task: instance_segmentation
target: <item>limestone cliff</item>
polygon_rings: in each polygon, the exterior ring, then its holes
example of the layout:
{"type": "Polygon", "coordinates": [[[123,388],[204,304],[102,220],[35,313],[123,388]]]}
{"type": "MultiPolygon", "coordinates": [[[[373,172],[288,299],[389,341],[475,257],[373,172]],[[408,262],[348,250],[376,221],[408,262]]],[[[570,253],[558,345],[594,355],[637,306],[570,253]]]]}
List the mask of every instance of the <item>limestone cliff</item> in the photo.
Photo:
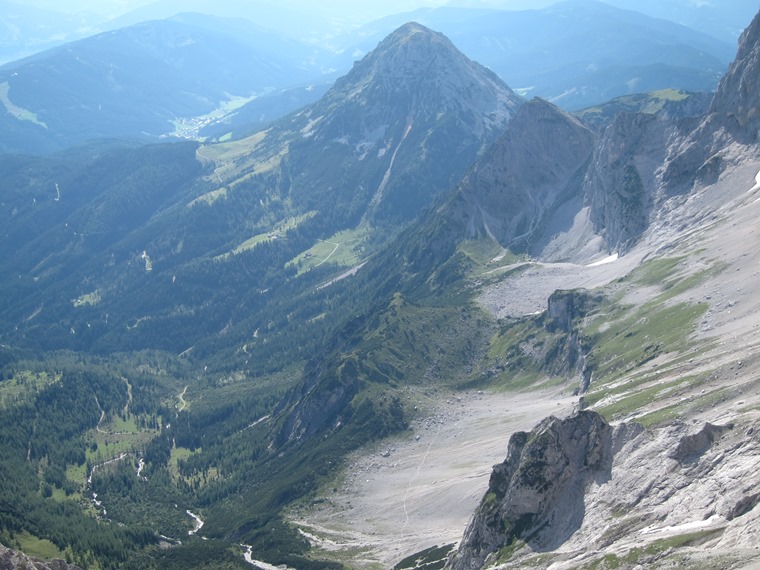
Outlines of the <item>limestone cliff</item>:
{"type": "Polygon", "coordinates": [[[721,81],[712,103],[711,112],[723,116],[734,133],[740,136],[744,142],[750,143],[757,142],[760,129],[760,109],[757,104],[757,95],[760,90],[760,14],[758,14],[750,25],[741,36],[736,58],[721,81]]]}
{"type": "Polygon", "coordinates": [[[453,570],[477,570],[501,549],[522,541],[529,544],[536,550],[551,550],[563,543],[582,523],[584,511],[584,491],[593,480],[601,484],[609,478],[612,461],[612,429],[596,412],[582,411],[566,419],[551,417],[543,421],[531,433],[519,432],[511,436],[506,460],[494,468],[487,492],[465,533],[459,549],[450,560],[447,567],[453,570]]]}
{"type": "Polygon", "coordinates": [[[590,218],[596,230],[604,236],[607,247],[611,250],[625,250],[646,230],[658,183],[656,176],[657,166],[662,163],[665,153],[664,137],[668,122],[654,115],[622,113],[618,115],[611,125],[604,131],[594,153],[594,158],[584,181],[586,200],[590,207],[590,218]]]}
{"type": "Polygon", "coordinates": [[[650,431],[635,423],[621,423],[613,429],[596,413],[585,411],[564,420],[549,417],[528,434],[521,432],[512,436],[506,461],[494,467],[488,491],[467,529],[458,551],[451,556],[447,568],[458,570],[482,568],[557,568],[595,567],[604,556],[619,562],[619,553],[631,553],[631,559],[652,564],[673,554],[664,545],[666,540],[675,536],[684,541],[710,539],[714,554],[696,549],[684,554],[679,567],[692,567],[713,557],[712,567],[733,567],[734,561],[757,559],[754,539],[760,522],[760,495],[754,482],[760,442],[757,421],[742,425],[676,422],[650,431]],[[646,551],[640,549],[642,541],[655,544],[646,551]],[[541,555],[551,550],[551,558],[541,555]]]}
{"type": "Polygon", "coordinates": [[[525,251],[541,234],[551,214],[569,200],[581,192],[582,174],[593,152],[594,134],[577,119],[544,100],[533,99],[520,108],[502,136],[492,146],[480,162],[463,181],[458,199],[453,205],[453,210],[464,219],[469,236],[490,237],[505,247],[525,251]]]}

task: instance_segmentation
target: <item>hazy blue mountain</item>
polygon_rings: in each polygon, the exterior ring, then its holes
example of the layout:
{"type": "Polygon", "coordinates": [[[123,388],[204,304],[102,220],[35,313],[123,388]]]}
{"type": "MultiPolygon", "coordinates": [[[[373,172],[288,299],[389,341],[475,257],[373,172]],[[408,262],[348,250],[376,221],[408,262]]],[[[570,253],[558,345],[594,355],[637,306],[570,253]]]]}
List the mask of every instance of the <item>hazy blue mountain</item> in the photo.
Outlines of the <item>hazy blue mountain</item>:
{"type": "Polygon", "coordinates": [[[103,19],[92,14],[76,15],[33,7],[17,2],[6,0],[0,0],[0,64],[20,58],[87,35],[95,30],[95,26],[103,19]]]}
{"type": "Polygon", "coordinates": [[[272,0],[267,0],[252,2],[245,0],[158,0],[120,16],[104,24],[105,29],[116,29],[149,20],[169,18],[181,13],[194,12],[214,15],[218,17],[235,18],[244,18],[256,24],[289,36],[295,39],[311,38],[332,31],[331,24],[319,14],[318,10],[304,6],[301,10],[293,10],[272,0]]]}
{"type": "Polygon", "coordinates": [[[349,268],[431,204],[436,196],[454,186],[480,154],[499,135],[522,100],[491,72],[466,58],[444,36],[413,23],[396,30],[315,103],[247,139],[199,147],[193,143],[120,151],[91,145],[49,158],[6,157],[0,164],[0,171],[15,190],[6,197],[2,215],[5,224],[4,265],[9,272],[13,266],[31,278],[7,281],[4,298],[8,300],[7,329],[36,303],[34,289],[68,291],[29,324],[39,333],[67,313],[84,325],[90,318],[68,299],[81,297],[80,287],[103,286],[103,302],[91,308],[99,315],[108,304],[109,324],[97,317],[97,336],[47,336],[47,342],[110,343],[110,334],[120,337],[129,330],[113,323],[127,323],[145,311],[154,315],[145,325],[158,331],[179,317],[189,335],[127,335],[137,342],[165,342],[183,350],[224,322],[251,316],[230,306],[230,286],[252,307],[269,302],[258,291],[278,286],[314,265],[333,272],[337,265],[317,263],[312,248],[327,242],[345,243],[335,264],[349,268]],[[145,277],[156,280],[157,289],[147,298],[143,291],[145,277]],[[190,314],[176,308],[203,300],[190,314]],[[140,259],[144,251],[151,259],[149,271],[140,259]]]}
{"type": "Polygon", "coordinates": [[[386,29],[393,28],[403,19],[414,20],[442,31],[468,56],[492,69],[520,93],[545,98],[567,109],[577,109],[628,94],[668,88],[676,88],[693,91],[713,90],[735,52],[735,45],[676,24],[590,0],[571,0],[538,10],[510,11],[457,8],[426,9],[387,18],[366,26],[359,32],[365,39],[358,49],[367,49],[376,37],[384,35],[386,29]]]}
{"type": "Polygon", "coordinates": [[[638,11],[655,17],[669,20],[712,35],[717,38],[727,41],[735,42],[747,24],[757,12],[758,4],[755,0],[710,0],[697,2],[690,0],[669,0],[665,2],[654,0],[606,0],[607,3],[626,9],[638,11]]]}
{"type": "MultiPolygon", "coordinates": [[[[642,13],[652,17],[669,20],[709,34],[719,39],[735,43],[742,31],[757,11],[757,3],[753,0],[670,0],[666,1],[652,0],[602,0],[605,4],[642,13]]],[[[446,6],[489,9],[524,10],[545,8],[556,3],[556,0],[451,0],[446,6]]]]}
{"type": "Polygon", "coordinates": [[[153,138],[197,127],[190,119],[211,112],[234,97],[246,97],[305,82],[315,75],[305,63],[310,49],[299,49],[299,44],[240,20],[229,21],[188,15],[176,20],[151,21],[77,41],[0,67],[0,95],[7,113],[0,114],[0,149],[8,151],[47,152],[97,137],[128,136],[153,138]]]}

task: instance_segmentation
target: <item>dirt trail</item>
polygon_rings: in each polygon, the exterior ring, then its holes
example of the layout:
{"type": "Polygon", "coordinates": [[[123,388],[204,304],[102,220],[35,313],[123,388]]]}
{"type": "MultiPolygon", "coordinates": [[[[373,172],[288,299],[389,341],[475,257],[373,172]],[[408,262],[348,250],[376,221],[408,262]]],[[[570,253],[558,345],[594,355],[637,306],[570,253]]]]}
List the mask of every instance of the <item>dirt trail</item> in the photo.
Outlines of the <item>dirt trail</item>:
{"type": "Polygon", "coordinates": [[[189,386],[185,386],[182,392],[179,394],[178,399],[179,401],[178,412],[186,409],[188,404],[186,400],[185,401],[185,396],[189,386]]]}

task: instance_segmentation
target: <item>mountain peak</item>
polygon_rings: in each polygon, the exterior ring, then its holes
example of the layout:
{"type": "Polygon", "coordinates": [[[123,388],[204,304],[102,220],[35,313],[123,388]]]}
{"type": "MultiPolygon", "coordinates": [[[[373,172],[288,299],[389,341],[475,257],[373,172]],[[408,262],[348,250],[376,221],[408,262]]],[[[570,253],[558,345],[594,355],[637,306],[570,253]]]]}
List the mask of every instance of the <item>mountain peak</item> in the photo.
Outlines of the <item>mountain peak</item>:
{"type": "Polygon", "coordinates": [[[404,24],[398,28],[388,36],[380,43],[391,43],[399,41],[409,40],[415,38],[413,37],[422,34],[418,39],[422,39],[424,37],[443,39],[445,41],[449,41],[443,34],[436,32],[417,22],[412,21],[404,24]]]}
{"type": "Polygon", "coordinates": [[[331,139],[372,132],[393,122],[400,116],[404,122],[413,121],[419,125],[428,121],[437,121],[445,114],[461,116],[472,127],[474,136],[481,137],[485,131],[500,131],[522,101],[497,75],[463,55],[447,37],[415,22],[410,22],[400,27],[380,42],[376,48],[355,64],[348,74],[337,81],[322,103],[331,108],[329,113],[325,107],[318,112],[332,118],[321,126],[325,136],[331,139]],[[360,113],[359,124],[345,122],[336,107],[345,108],[346,104],[356,106],[360,113]]]}

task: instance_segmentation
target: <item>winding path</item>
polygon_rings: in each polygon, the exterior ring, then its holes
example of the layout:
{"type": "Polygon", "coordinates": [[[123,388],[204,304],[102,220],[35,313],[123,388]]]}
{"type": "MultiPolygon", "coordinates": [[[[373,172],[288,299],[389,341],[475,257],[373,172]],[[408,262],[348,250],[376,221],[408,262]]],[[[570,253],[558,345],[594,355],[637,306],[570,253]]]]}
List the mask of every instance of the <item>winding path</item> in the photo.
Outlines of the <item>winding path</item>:
{"type": "Polygon", "coordinates": [[[314,267],[318,267],[328,261],[332,256],[338,249],[341,245],[339,243],[331,242],[323,240],[318,240],[324,242],[322,243],[327,243],[335,246],[331,253],[325,258],[314,266],[314,267]]]}
{"type": "Polygon", "coordinates": [[[188,404],[184,397],[185,396],[189,386],[187,384],[179,395],[179,400],[180,404],[178,408],[178,412],[186,409],[188,404]]]}

